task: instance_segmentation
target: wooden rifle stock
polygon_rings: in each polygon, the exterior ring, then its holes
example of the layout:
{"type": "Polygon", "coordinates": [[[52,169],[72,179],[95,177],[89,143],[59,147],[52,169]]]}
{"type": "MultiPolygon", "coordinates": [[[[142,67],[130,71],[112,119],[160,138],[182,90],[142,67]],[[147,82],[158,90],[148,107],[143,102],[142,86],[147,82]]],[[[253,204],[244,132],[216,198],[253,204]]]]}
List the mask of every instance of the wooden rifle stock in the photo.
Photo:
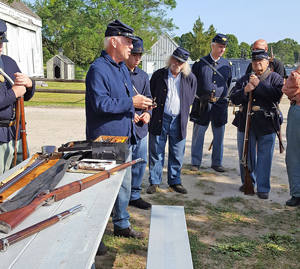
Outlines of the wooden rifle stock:
{"type": "Polygon", "coordinates": [[[25,114],[24,103],[24,99],[22,96],[20,99],[20,104],[21,122],[21,134],[22,148],[23,160],[26,160],[28,157],[27,150],[27,146],[26,129],[25,114]]]}
{"type": "Polygon", "coordinates": [[[250,171],[248,165],[248,158],[249,142],[250,126],[251,122],[251,118],[252,98],[252,91],[250,91],[249,94],[249,99],[247,109],[246,121],[245,130],[244,143],[243,150],[243,154],[241,162],[244,168],[245,173],[244,184],[244,194],[247,195],[254,195],[254,190],[250,174],[250,171]]]}
{"type": "Polygon", "coordinates": [[[18,242],[36,233],[49,227],[70,216],[84,209],[85,207],[81,205],[77,205],[77,206],[58,214],[40,222],[33,225],[18,232],[4,238],[0,239],[0,251],[6,251],[9,246],[18,242]]]}
{"type": "Polygon", "coordinates": [[[143,160],[141,159],[138,159],[131,161],[115,167],[109,170],[98,173],[91,176],[78,181],[75,181],[55,189],[49,193],[45,192],[40,193],[31,203],[26,206],[4,213],[0,215],[0,232],[8,233],[18,225],[36,210],[40,206],[51,201],[55,202],[63,199],[81,191],[90,187],[110,177],[112,173],[125,169],[138,162],[143,160]]]}

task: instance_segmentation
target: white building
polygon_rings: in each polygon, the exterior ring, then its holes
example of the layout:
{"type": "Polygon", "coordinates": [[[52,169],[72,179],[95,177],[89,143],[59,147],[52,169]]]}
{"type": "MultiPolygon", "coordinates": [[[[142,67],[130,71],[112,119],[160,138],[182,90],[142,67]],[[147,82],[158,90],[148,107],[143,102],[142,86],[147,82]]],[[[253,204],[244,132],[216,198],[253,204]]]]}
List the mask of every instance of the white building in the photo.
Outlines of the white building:
{"type": "MultiPolygon", "coordinates": [[[[142,69],[147,73],[150,75],[155,71],[161,68],[165,67],[165,62],[167,57],[171,55],[172,55],[173,51],[180,46],[166,33],[164,33],[159,39],[151,48],[149,53],[144,53],[141,59],[142,63],[142,69]]],[[[187,61],[191,61],[190,57],[187,61]]]]}
{"type": "Polygon", "coordinates": [[[15,1],[9,5],[6,1],[0,0],[0,19],[6,23],[7,27],[7,31],[6,35],[9,42],[3,44],[3,54],[9,56],[15,60],[22,72],[26,74],[30,77],[36,76],[43,77],[43,61],[42,38],[42,19],[38,16],[21,1],[15,1]]]}

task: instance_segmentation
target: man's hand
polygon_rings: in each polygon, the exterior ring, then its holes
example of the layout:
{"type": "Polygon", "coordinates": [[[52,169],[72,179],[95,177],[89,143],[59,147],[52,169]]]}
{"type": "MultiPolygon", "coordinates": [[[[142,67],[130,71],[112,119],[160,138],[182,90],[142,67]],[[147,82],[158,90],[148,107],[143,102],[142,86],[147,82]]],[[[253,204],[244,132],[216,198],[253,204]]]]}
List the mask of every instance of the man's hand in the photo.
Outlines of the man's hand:
{"type": "Polygon", "coordinates": [[[152,100],[142,95],[139,94],[132,97],[133,101],[133,104],[135,108],[144,109],[148,109],[149,111],[149,107],[153,106],[152,105],[152,100]]]}
{"type": "Polygon", "coordinates": [[[145,112],[141,114],[140,119],[144,124],[148,124],[150,120],[150,114],[147,112],[145,112]]]}
{"type": "Polygon", "coordinates": [[[140,121],[140,116],[139,115],[135,113],[134,118],[134,123],[136,123],[140,121]]]}
{"type": "Polygon", "coordinates": [[[12,85],[12,90],[14,91],[16,98],[18,98],[24,95],[26,91],[26,88],[24,86],[14,85],[13,87],[12,85]]]}
{"type": "Polygon", "coordinates": [[[256,75],[251,75],[249,81],[249,82],[244,89],[245,93],[245,94],[250,92],[254,90],[256,87],[257,86],[259,82],[259,81],[256,75]],[[257,82],[256,79],[258,80],[258,83],[257,82]],[[257,85],[256,85],[255,86],[256,82],[257,84],[257,85]]]}
{"type": "Polygon", "coordinates": [[[260,81],[259,80],[257,76],[255,75],[251,75],[250,78],[249,82],[255,86],[253,87],[257,87],[260,81]]]}
{"type": "Polygon", "coordinates": [[[14,84],[20,86],[25,86],[27,88],[32,88],[32,80],[26,75],[22,73],[17,72],[17,73],[13,74],[15,75],[15,79],[14,84]]]}

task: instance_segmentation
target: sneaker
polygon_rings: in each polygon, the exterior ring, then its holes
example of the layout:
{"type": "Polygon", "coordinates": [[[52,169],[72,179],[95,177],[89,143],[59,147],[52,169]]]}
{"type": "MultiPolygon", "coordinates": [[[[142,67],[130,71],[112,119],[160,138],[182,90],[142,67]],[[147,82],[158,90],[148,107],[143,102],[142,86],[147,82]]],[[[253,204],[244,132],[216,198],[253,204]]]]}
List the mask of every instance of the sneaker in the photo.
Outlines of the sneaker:
{"type": "Polygon", "coordinates": [[[102,242],[104,241],[101,241],[96,254],[98,256],[105,255],[108,251],[108,250],[104,243],[102,242]]]}
{"type": "Polygon", "coordinates": [[[190,169],[192,171],[198,172],[196,171],[198,171],[200,166],[198,165],[192,165],[190,169]]]}
{"type": "Polygon", "coordinates": [[[300,197],[298,197],[292,196],[287,202],[286,200],[286,205],[289,206],[294,207],[300,205],[300,197]]]}
{"type": "Polygon", "coordinates": [[[151,208],[151,204],[145,201],[141,198],[140,198],[136,200],[129,201],[129,205],[132,206],[142,209],[143,209],[147,210],[151,208]]]}
{"type": "Polygon", "coordinates": [[[181,185],[183,184],[177,184],[173,185],[168,186],[173,190],[179,193],[186,194],[187,194],[187,190],[181,185]]]}
{"type": "Polygon", "coordinates": [[[114,229],[114,235],[116,236],[120,236],[130,238],[128,237],[134,238],[141,239],[146,237],[146,234],[142,232],[134,230],[131,225],[130,227],[129,225],[129,227],[125,229],[119,230],[114,229]]]}
{"type": "Polygon", "coordinates": [[[156,192],[157,188],[159,188],[159,185],[151,184],[150,185],[147,189],[147,193],[150,194],[152,194],[156,192]]]}
{"type": "Polygon", "coordinates": [[[212,165],[211,164],[211,169],[212,167],[215,171],[220,172],[225,172],[228,170],[226,168],[221,165],[222,166],[212,165]]]}
{"type": "Polygon", "coordinates": [[[261,199],[268,199],[269,197],[269,193],[265,192],[258,192],[258,197],[261,199]]]}

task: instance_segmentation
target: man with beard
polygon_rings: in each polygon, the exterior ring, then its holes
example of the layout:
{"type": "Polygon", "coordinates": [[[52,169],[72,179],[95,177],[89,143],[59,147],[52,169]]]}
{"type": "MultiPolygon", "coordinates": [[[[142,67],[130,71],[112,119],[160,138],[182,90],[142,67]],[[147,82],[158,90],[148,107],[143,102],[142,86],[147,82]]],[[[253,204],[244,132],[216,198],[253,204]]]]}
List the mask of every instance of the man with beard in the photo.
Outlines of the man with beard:
{"type": "Polygon", "coordinates": [[[150,82],[150,88],[152,97],[156,99],[157,107],[153,110],[149,128],[149,176],[150,185],[147,190],[147,193],[153,194],[157,189],[162,180],[165,152],[166,139],[169,138],[168,176],[168,184],[172,190],[186,195],[187,191],[181,184],[181,171],[185,149],[187,124],[190,107],[194,99],[197,85],[195,76],[191,71],[189,64],[186,62],[189,56],[189,52],[183,48],[178,47],[169,58],[167,62],[167,66],[156,71],[152,76],[150,82]]]}

